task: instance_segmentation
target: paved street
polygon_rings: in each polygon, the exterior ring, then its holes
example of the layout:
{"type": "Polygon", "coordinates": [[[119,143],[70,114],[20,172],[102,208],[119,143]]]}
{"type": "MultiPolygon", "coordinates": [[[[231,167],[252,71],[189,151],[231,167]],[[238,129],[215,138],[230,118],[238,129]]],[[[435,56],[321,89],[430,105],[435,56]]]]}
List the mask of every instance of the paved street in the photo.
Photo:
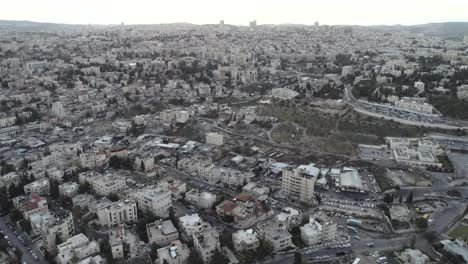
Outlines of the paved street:
{"type": "Polygon", "coordinates": [[[23,254],[22,257],[22,262],[26,262],[28,264],[47,264],[48,262],[44,260],[42,256],[39,252],[35,247],[33,247],[32,243],[29,239],[25,239],[27,246],[22,244],[14,233],[6,224],[10,222],[7,216],[3,216],[5,217],[0,217],[0,228],[10,240],[14,246],[21,250],[23,254]],[[31,254],[28,250],[27,247],[29,247],[33,249],[36,254],[39,258],[39,260],[35,260],[31,254]]]}

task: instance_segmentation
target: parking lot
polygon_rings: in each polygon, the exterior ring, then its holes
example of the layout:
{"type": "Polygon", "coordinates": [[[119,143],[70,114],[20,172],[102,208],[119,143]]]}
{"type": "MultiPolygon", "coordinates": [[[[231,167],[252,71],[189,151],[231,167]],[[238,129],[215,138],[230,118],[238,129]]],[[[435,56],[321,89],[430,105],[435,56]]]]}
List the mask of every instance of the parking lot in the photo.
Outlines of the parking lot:
{"type": "Polygon", "coordinates": [[[5,238],[10,246],[13,246],[22,252],[22,263],[31,264],[45,264],[47,263],[39,252],[34,245],[24,233],[12,224],[8,218],[8,216],[3,216],[5,217],[0,217],[0,228],[2,236],[5,238]]]}

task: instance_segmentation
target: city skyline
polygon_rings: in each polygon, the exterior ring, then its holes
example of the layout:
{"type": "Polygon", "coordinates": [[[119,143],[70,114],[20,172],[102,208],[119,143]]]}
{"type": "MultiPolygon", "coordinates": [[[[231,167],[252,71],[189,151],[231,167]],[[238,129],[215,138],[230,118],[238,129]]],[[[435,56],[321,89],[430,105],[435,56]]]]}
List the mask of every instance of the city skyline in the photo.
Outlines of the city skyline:
{"type": "Polygon", "coordinates": [[[401,0],[393,1],[391,6],[376,5],[375,1],[365,0],[351,1],[333,0],[327,2],[295,0],[287,2],[277,0],[271,1],[262,0],[253,2],[244,0],[236,1],[235,4],[224,1],[204,0],[194,2],[182,0],[168,2],[139,0],[128,2],[123,0],[94,2],[89,0],[74,0],[65,2],[52,0],[39,1],[22,0],[6,3],[2,8],[4,12],[0,19],[71,24],[128,24],[161,24],[170,23],[215,24],[222,20],[227,24],[236,25],[248,25],[249,21],[256,19],[259,24],[296,24],[313,25],[316,20],[321,24],[334,25],[413,25],[443,22],[459,22],[468,21],[468,14],[463,10],[468,10],[468,2],[453,0],[446,1],[441,7],[439,0],[424,1],[424,5],[419,1],[406,2],[401,0]]]}

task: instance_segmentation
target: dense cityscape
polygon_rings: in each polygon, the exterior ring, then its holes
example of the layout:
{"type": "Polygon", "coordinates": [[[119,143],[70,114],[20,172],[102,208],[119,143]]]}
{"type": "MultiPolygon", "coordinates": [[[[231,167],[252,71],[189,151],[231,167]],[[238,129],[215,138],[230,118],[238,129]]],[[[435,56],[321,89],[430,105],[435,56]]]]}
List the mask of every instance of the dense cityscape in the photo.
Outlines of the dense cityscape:
{"type": "Polygon", "coordinates": [[[69,25],[2,20],[0,26],[0,263],[39,264],[109,264],[113,263],[164,264],[275,263],[420,264],[437,263],[460,264],[468,261],[468,23],[431,24],[416,26],[331,26],[325,25],[261,24],[253,20],[246,26],[236,26],[223,22],[207,25],[183,23],[146,25],[69,25]]]}

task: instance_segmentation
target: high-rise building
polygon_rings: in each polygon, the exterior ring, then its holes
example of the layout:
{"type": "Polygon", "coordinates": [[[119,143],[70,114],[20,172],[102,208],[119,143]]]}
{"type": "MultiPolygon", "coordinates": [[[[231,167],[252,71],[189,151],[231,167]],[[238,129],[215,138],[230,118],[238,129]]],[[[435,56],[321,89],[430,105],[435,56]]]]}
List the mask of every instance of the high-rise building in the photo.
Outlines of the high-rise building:
{"type": "Polygon", "coordinates": [[[254,31],[257,25],[257,21],[255,20],[254,20],[250,22],[249,25],[250,31],[254,31]]]}
{"type": "Polygon", "coordinates": [[[224,20],[220,20],[219,25],[220,32],[221,31],[225,30],[224,29],[224,20]]]}
{"type": "Polygon", "coordinates": [[[468,44],[468,35],[465,35],[464,38],[463,42],[464,44],[468,44]]]}
{"type": "Polygon", "coordinates": [[[293,169],[289,170],[285,169],[282,173],[282,192],[289,197],[295,198],[303,202],[308,203],[312,203],[315,201],[314,196],[314,186],[317,176],[315,175],[311,175],[300,169],[293,169]]]}

